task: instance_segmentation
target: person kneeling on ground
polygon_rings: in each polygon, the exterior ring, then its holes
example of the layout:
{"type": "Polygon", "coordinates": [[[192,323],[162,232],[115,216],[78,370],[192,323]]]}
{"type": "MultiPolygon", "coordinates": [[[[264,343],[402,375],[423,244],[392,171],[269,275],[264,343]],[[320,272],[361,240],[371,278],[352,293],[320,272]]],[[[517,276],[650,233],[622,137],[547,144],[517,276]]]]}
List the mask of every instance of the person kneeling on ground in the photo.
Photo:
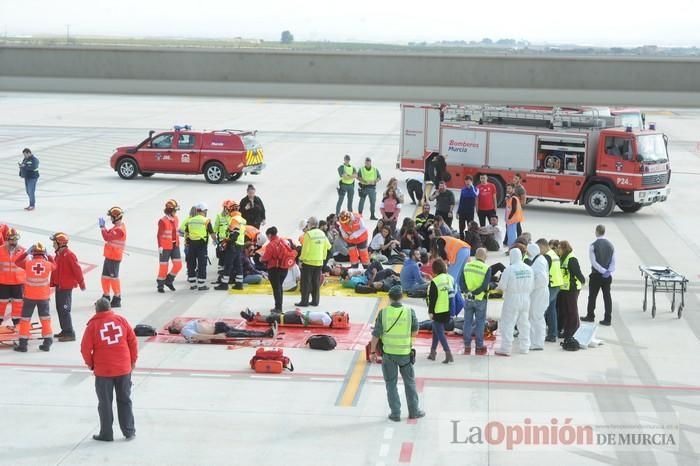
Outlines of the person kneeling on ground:
{"type": "Polygon", "coordinates": [[[282,325],[293,325],[316,326],[331,327],[333,321],[332,314],[327,312],[313,311],[305,311],[297,310],[280,313],[272,313],[267,315],[263,315],[259,313],[254,313],[249,308],[239,314],[248,322],[260,322],[272,324],[273,326],[282,325]]]}
{"type": "Polygon", "coordinates": [[[185,323],[178,322],[168,328],[169,333],[174,334],[181,334],[188,343],[197,342],[206,342],[236,338],[244,339],[257,338],[275,338],[277,334],[277,324],[273,323],[272,327],[265,331],[257,331],[238,329],[232,327],[222,321],[213,322],[207,319],[195,319],[185,323]]]}

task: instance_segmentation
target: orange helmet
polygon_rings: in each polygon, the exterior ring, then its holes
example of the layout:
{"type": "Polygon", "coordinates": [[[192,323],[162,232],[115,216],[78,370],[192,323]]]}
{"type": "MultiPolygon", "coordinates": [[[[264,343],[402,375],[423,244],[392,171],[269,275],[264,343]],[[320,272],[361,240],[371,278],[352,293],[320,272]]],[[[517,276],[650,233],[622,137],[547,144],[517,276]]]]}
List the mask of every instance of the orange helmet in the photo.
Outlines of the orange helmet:
{"type": "Polygon", "coordinates": [[[223,203],[223,207],[226,211],[230,212],[237,211],[239,208],[239,204],[234,200],[225,200],[223,203]]]}
{"type": "Polygon", "coordinates": [[[339,221],[344,224],[349,223],[352,219],[352,215],[350,212],[346,211],[342,211],[339,216],[339,221]]]}
{"type": "Polygon", "coordinates": [[[32,247],[31,254],[34,255],[46,255],[46,249],[43,245],[42,243],[38,242],[32,247]]]}
{"type": "Polygon", "coordinates": [[[169,199],[165,204],[165,209],[168,210],[176,211],[179,210],[179,206],[176,200],[172,199],[169,199]]]}
{"type": "Polygon", "coordinates": [[[56,242],[59,246],[65,246],[68,244],[69,238],[67,234],[62,232],[58,232],[56,233],[50,237],[51,240],[56,242]]]}
{"type": "Polygon", "coordinates": [[[6,238],[9,240],[18,240],[20,239],[20,235],[18,231],[14,228],[9,228],[6,238]]]}
{"type": "Polygon", "coordinates": [[[123,215],[123,211],[120,207],[114,206],[108,210],[107,215],[109,215],[113,221],[117,221],[122,219],[123,215]]]}

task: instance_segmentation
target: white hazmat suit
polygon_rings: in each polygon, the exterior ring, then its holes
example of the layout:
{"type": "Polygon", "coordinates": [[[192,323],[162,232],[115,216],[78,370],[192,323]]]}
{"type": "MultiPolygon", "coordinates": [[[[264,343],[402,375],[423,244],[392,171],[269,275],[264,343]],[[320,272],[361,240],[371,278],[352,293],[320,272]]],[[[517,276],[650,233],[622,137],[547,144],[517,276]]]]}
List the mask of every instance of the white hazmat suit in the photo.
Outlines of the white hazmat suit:
{"type": "Polygon", "coordinates": [[[529,258],[535,258],[531,266],[534,275],[533,290],[530,296],[529,320],[530,324],[530,349],[543,349],[546,333],[545,313],[549,303],[549,267],[546,258],[541,254],[538,246],[534,244],[529,244],[527,250],[529,258]]]}
{"type": "Polygon", "coordinates": [[[519,333],[520,352],[526,354],[530,347],[530,327],[529,318],[530,298],[533,288],[533,270],[523,262],[520,249],[514,248],[509,251],[510,264],[502,273],[498,287],[504,294],[504,300],[499,328],[501,332],[501,346],[496,350],[496,354],[511,355],[514,329],[517,321],[519,333]]]}

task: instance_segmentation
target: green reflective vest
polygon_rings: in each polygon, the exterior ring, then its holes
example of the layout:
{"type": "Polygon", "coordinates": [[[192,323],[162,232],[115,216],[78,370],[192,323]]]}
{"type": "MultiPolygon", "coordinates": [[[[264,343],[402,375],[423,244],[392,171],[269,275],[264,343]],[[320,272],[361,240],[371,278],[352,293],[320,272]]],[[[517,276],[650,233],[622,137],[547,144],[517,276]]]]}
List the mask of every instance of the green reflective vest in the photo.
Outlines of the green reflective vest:
{"type": "Polygon", "coordinates": [[[316,228],[308,231],[304,234],[301,254],[300,259],[304,265],[321,266],[326,257],[327,252],[330,248],[330,244],[325,234],[322,230],[316,228]]]}
{"type": "Polygon", "coordinates": [[[562,269],[561,268],[560,259],[556,252],[551,249],[545,254],[551,258],[551,263],[549,271],[549,287],[561,287],[563,283],[562,269]]]}
{"type": "MultiPolygon", "coordinates": [[[[355,168],[350,165],[346,165],[344,164],[340,167],[342,167],[344,175],[351,176],[354,174],[355,168]]],[[[354,179],[346,180],[341,176],[340,182],[344,184],[353,184],[355,180],[354,179]]]]}
{"type": "Polygon", "coordinates": [[[378,172],[376,168],[372,167],[368,169],[364,166],[359,169],[360,179],[361,177],[361,183],[372,183],[377,181],[378,177],[378,172]]]}
{"type": "Polygon", "coordinates": [[[381,311],[382,315],[382,324],[383,334],[381,338],[383,346],[383,352],[388,354],[404,356],[410,354],[412,343],[411,331],[412,321],[411,309],[405,306],[398,307],[392,306],[388,306],[381,311]]]}
{"type": "MultiPolygon", "coordinates": [[[[477,289],[482,286],[484,280],[489,268],[490,267],[480,260],[474,260],[474,261],[467,263],[464,268],[464,276],[467,287],[470,292],[477,289]]],[[[482,300],[486,297],[486,292],[482,292],[475,296],[475,300],[482,300]]]]}
{"type": "Polygon", "coordinates": [[[187,230],[189,239],[194,240],[203,240],[207,238],[207,227],[210,221],[209,219],[202,215],[199,214],[193,217],[188,217],[183,223],[183,230],[187,230]]]}
{"type": "Polygon", "coordinates": [[[219,213],[216,217],[214,226],[214,230],[216,233],[219,240],[227,239],[229,235],[229,228],[231,216],[227,214],[219,213]]]}
{"type": "Polygon", "coordinates": [[[435,304],[434,313],[437,314],[449,312],[449,304],[450,294],[453,293],[454,287],[454,280],[450,275],[443,273],[433,278],[432,281],[435,285],[438,292],[438,296],[435,304]]]}
{"type": "MultiPolygon", "coordinates": [[[[561,262],[561,266],[562,276],[563,282],[560,288],[563,291],[568,291],[570,288],[571,279],[570,281],[570,273],[568,269],[568,264],[570,259],[575,257],[573,253],[571,253],[561,262]]],[[[576,289],[579,290],[582,288],[582,284],[578,278],[575,278],[576,289]]]]}

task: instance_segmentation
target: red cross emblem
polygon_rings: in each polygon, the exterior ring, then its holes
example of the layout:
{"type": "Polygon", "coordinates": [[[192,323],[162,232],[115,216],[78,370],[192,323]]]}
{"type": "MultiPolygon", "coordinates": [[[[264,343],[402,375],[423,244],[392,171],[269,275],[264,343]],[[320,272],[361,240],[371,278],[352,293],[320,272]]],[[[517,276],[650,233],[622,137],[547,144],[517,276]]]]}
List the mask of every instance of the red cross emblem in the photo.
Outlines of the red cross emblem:
{"type": "Polygon", "coordinates": [[[36,275],[40,275],[46,270],[44,266],[40,263],[36,263],[32,268],[32,269],[36,275]]]}
{"type": "Polygon", "coordinates": [[[123,334],[122,328],[113,322],[106,322],[100,332],[100,338],[104,341],[109,345],[118,344],[123,334]]]}

